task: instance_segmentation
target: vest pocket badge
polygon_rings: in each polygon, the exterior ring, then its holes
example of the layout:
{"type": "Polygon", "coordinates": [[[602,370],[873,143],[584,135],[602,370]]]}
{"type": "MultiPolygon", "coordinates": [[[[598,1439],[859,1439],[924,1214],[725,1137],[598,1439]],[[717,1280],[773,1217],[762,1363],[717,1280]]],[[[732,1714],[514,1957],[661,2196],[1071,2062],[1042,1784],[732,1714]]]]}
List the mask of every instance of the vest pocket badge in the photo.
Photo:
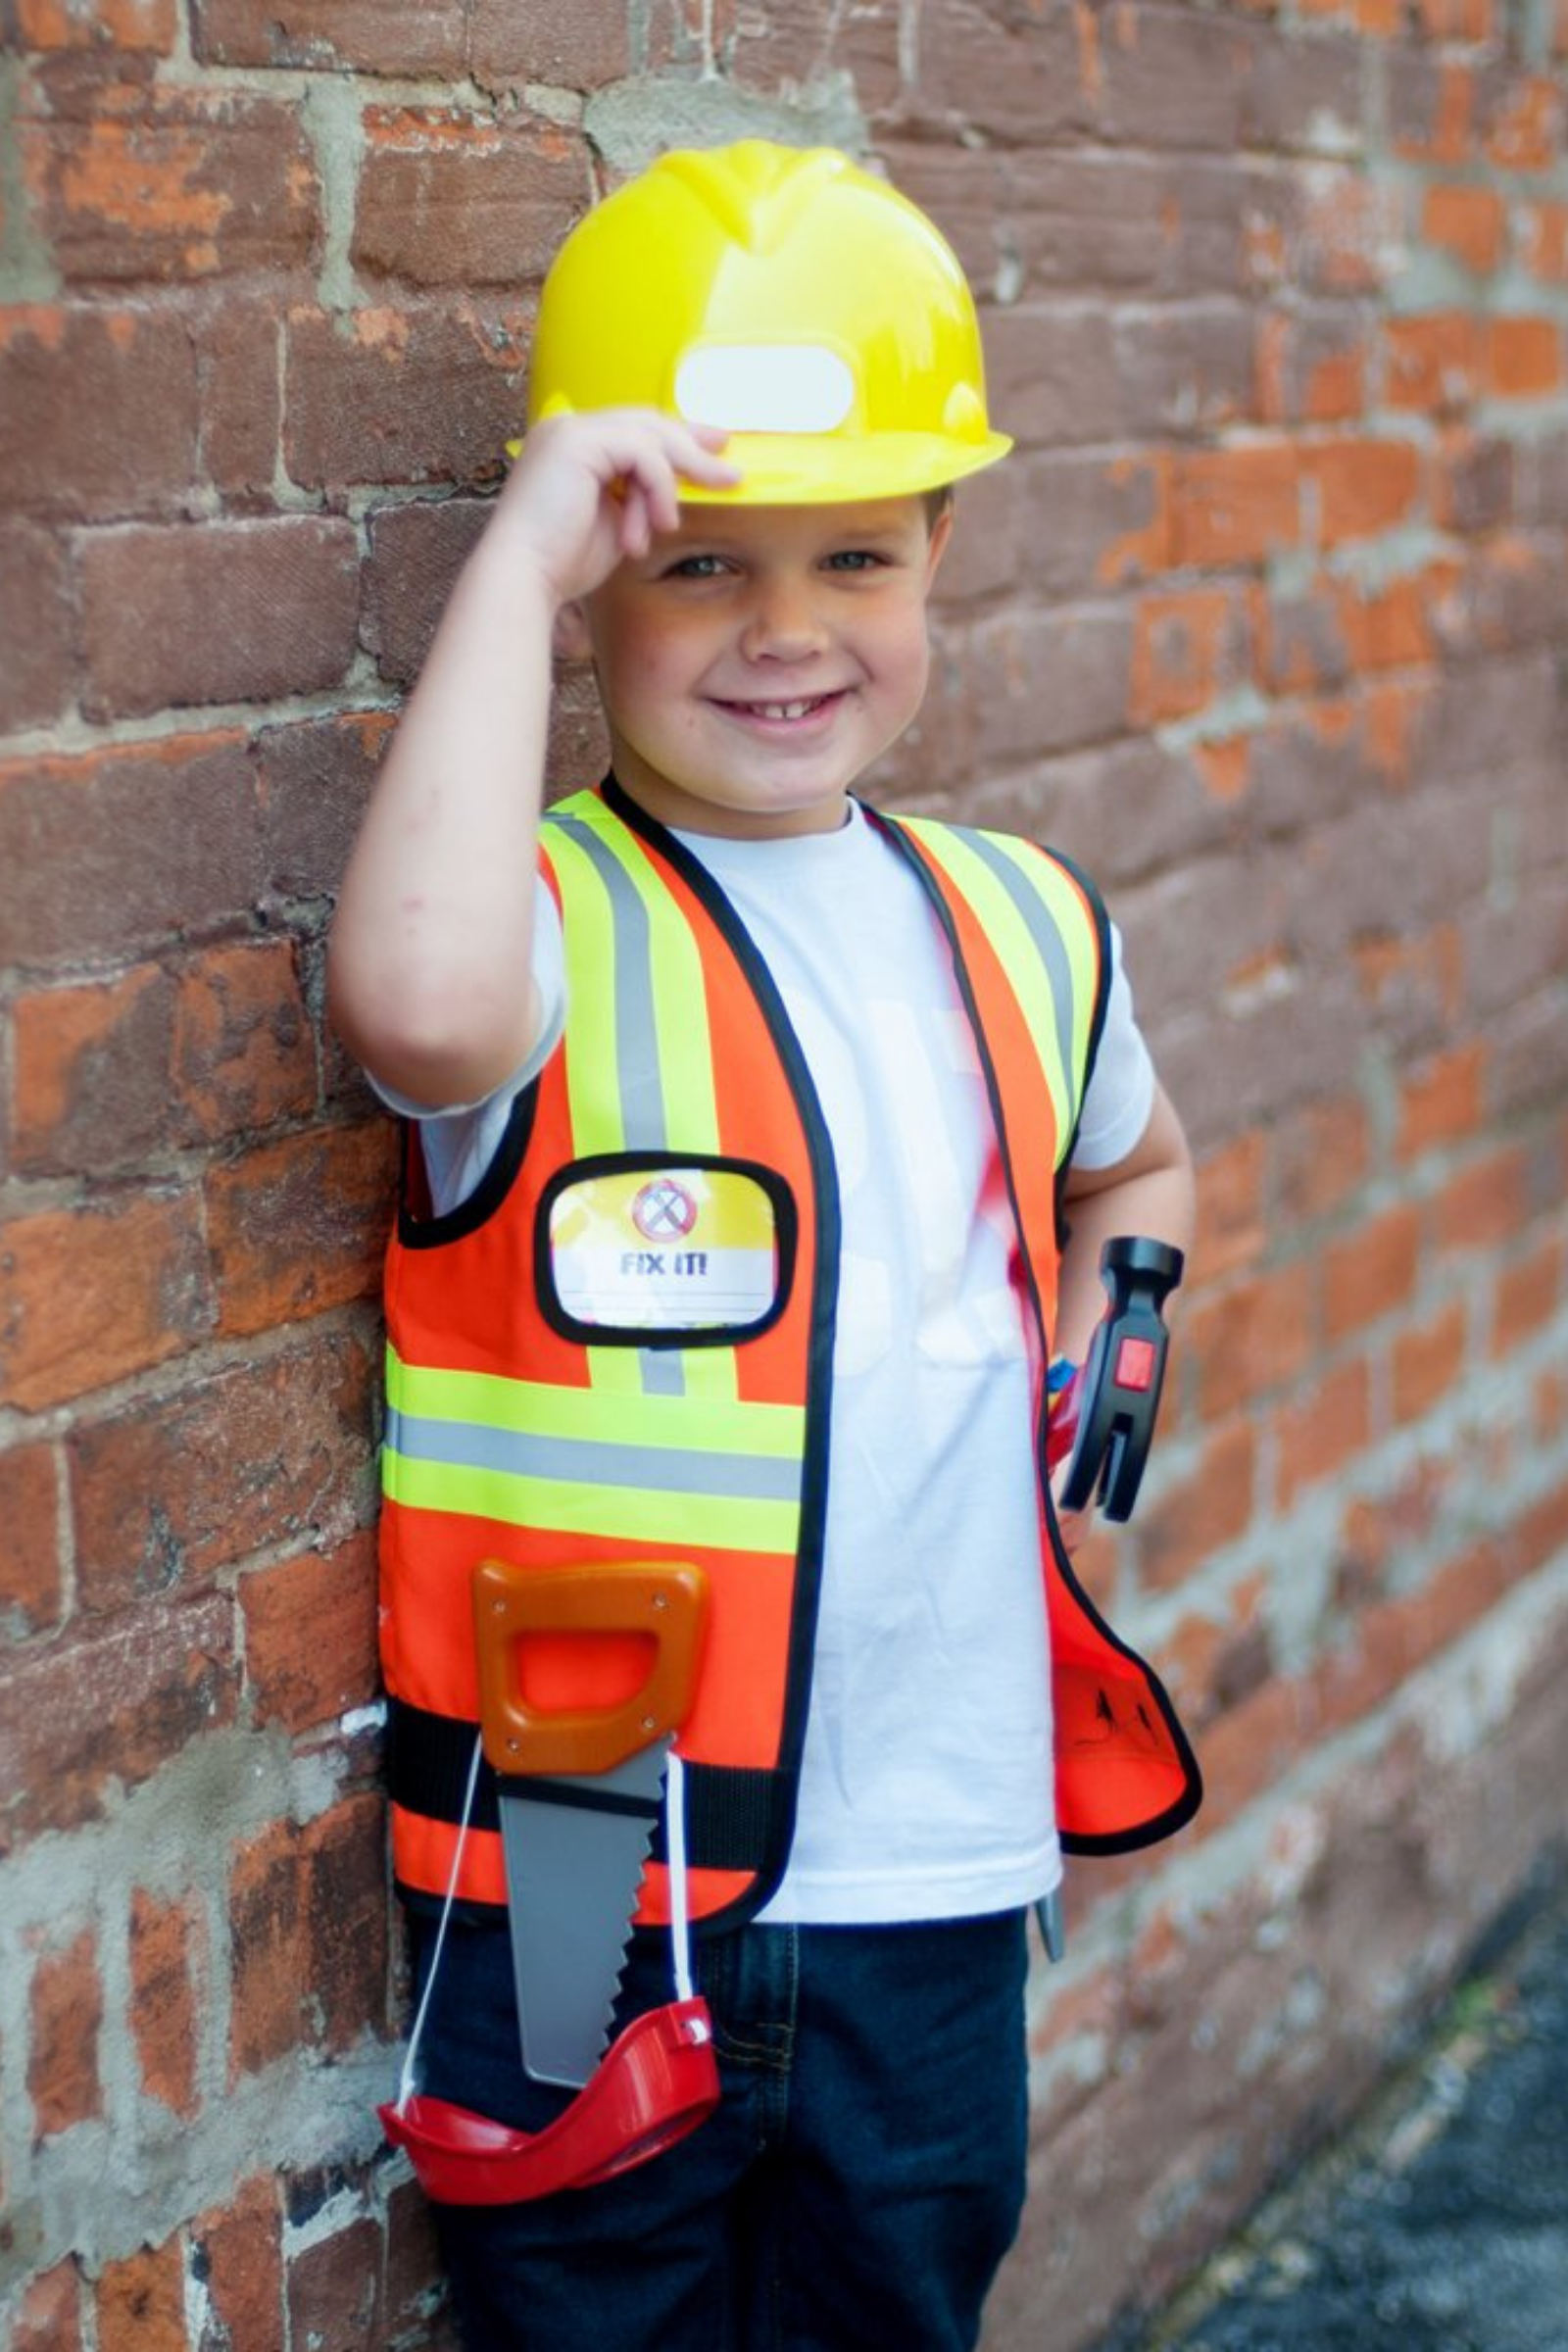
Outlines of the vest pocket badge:
{"type": "Polygon", "coordinates": [[[553,1179],[540,1201],[537,1252],[540,1296],[550,1319],[569,1337],[593,1343],[730,1345],[766,1329],[784,1309],[793,1273],[797,1227],[793,1200],[777,1173],[755,1163],[696,1156],[683,1160],[625,1154],[574,1162],[553,1179]]]}

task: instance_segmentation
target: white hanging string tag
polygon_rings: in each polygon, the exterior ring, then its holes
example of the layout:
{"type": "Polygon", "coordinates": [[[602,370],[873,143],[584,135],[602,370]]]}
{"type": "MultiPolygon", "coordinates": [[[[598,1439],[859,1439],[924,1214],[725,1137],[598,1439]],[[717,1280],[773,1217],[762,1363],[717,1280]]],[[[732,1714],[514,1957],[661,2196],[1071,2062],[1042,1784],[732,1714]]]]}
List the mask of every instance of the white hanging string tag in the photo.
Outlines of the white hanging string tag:
{"type": "Polygon", "coordinates": [[[418,2004],[400,2077],[395,2108],[402,2115],[415,2091],[417,2052],[437,1978],[451,1917],[454,1908],[464,1853],[475,1797],[482,1750],[481,1738],[476,1733],[450,1875],[438,1925],[434,1947],[421,1998],[418,2004]]]}
{"type": "Polygon", "coordinates": [[[672,1745],[668,1753],[665,1789],[666,1835],[672,1962],[677,2001],[686,2001],[693,1997],[690,1950],[684,1784],[684,1766],[677,1748],[672,1745]]]}

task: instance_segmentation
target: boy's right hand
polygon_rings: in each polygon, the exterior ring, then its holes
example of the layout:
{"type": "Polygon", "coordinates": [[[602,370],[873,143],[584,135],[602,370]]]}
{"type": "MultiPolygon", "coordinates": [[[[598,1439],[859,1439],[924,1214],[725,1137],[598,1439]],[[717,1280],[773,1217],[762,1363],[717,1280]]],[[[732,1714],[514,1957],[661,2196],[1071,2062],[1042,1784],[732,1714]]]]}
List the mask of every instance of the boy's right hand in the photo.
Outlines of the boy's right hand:
{"type": "Polygon", "coordinates": [[[730,487],[741,479],[740,469],[721,457],[727,436],[720,428],[686,424],[653,409],[623,408],[553,416],[530,429],[504,490],[487,536],[504,538],[510,559],[534,563],[557,610],[593,592],[624,559],[646,556],[657,534],[677,528],[682,481],[713,488],[730,487]]]}

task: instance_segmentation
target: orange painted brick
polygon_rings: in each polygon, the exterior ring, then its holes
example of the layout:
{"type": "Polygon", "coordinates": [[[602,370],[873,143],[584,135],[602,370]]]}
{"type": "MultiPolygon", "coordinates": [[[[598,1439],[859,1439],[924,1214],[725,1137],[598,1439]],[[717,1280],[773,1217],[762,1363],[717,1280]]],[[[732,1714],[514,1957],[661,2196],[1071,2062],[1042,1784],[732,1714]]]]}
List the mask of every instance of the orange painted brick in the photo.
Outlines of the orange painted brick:
{"type": "Polygon", "coordinates": [[[1477,276],[1489,275],[1500,262],[1507,229],[1507,211],[1501,195],[1492,188],[1462,183],[1440,183],[1426,190],[1421,217],[1421,233],[1426,241],[1452,256],[1477,276]]]}
{"type": "Polygon", "coordinates": [[[64,2262],[31,2280],[24,2293],[14,2324],[10,2352],[82,2352],[81,2278],[75,2262],[64,2262]]]}
{"type": "Polygon", "coordinates": [[[1485,364],[1489,388],[1498,398],[1541,398],[1556,393],[1563,383],[1563,328],[1559,321],[1549,317],[1496,318],[1488,323],[1485,364]]]}
{"type": "Polygon", "coordinates": [[[104,2112],[98,2041],[103,2027],[104,2001],[95,1930],[83,1928],[64,1946],[44,1952],[35,1966],[30,1994],[30,2036],[26,2080],[37,2138],[52,2136],[104,2112]]]}
{"type": "Polygon", "coordinates": [[[1455,1300],[1396,1337],[1393,1349],[1393,1406],[1396,1422],[1406,1426],[1425,1417],[1455,1385],[1464,1372],[1467,1349],[1467,1315],[1464,1306],[1455,1300]]]}
{"type": "Polygon", "coordinates": [[[1213,568],[1258,563],[1298,542],[1300,527],[1297,451],[1290,445],[1269,444],[1195,454],[1175,461],[1171,490],[1173,561],[1177,565],[1213,568]]]}
{"type": "Polygon", "coordinates": [[[379,1794],[349,1797],[302,1828],[290,1822],[274,1823],[236,1851],[230,1873],[231,1973],[229,2079],[236,2082],[303,2044],[342,2054],[368,2030],[384,2031],[387,1995],[388,1903],[382,1856],[384,1809],[379,1794]]]}
{"type": "Polygon", "coordinates": [[[1276,1214],[1289,1223],[1310,1223],[1341,1210],[1363,1184],[1371,1166],[1371,1137],[1365,1106],[1353,1096],[1309,1104],[1270,1134],[1270,1196],[1276,1205],[1276,1214]]]}
{"type": "Polygon", "coordinates": [[[172,54],[176,30],[176,0],[98,0],[89,10],[79,6],[79,0],[17,0],[16,12],[19,46],[24,50],[45,52],[73,48],[98,49],[104,45],[122,52],[150,52],[164,57],[172,54]]]}
{"type": "Polygon", "coordinates": [[[182,2118],[191,2118],[198,2107],[197,2066],[201,2034],[199,1988],[206,1941],[202,1916],[193,1903],[160,1900],[141,1887],[132,1894],[129,1928],[130,2016],[144,2091],[182,2118]]]}
{"type": "Polygon", "coordinates": [[[1369,1367],[1363,1358],[1337,1366],[1309,1394],[1290,1401],[1276,1416],[1276,1499],[1281,1510],[1290,1508],[1305,1489],[1337,1474],[1368,1446],[1373,1433],[1369,1367]]]}
{"type": "Polygon", "coordinates": [[[271,2352],[286,2339],[283,2300],[282,2218],[278,2180],[270,2173],[243,2182],[218,2206],[199,2216],[190,2228],[197,2259],[204,2267],[208,2296],[230,2352],[271,2352]]]}
{"type": "Polygon", "coordinates": [[[220,1328],[226,1333],[252,1333],[376,1293],[395,1179],[396,1138],[387,1121],[348,1128],[318,1130],[261,1148],[214,1171],[208,1182],[209,1235],[220,1328]]]}
{"type": "Polygon", "coordinates": [[[1421,1217],[1416,1205],[1402,1203],[1371,1217],[1361,1228],[1326,1250],[1323,1270],[1325,1337],[1332,1343],[1376,1322],[1412,1298],[1419,1273],[1421,1256],[1421,1217]]]}
{"type": "Polygon", "coordinates": [[[1342,637],[1351,665],[1361,673],[1421,665],[1433,660],[1435,647],[1429,612],[1434,597],[1451,585],[1459,567],[1452,565],[1431,566],[1420,574],[1395,578],[1380,589],[1370,589],[1353,582],[1340,583],[1336,604],[1342,637]]]}
{"type": "Polygon", "coordinates": [[[1429,1152],[1472,1139],[1485,1122],[1485,1086],[1488,1061],[1488,1048],[1478,1040],[1433,1058],[1407,1075],[1401,1085],[1396,1145],[1400,1159],[1407,1162],[1429,1152]]]}
{"type": "Polygon", "coordinates": [[[1248,596],[1229,587],[1153,593],[1140,600],[1136,612],[1127,712],[1135,725],[1149,727],[1199,710],[1250,675],[1253,615],[1248,596]]]}
{"type": "Polygon", "coordinates": [[[1204,1420],[1218,1420],[1285,1387],[1305,1368],[1313,1348],[1315,1287],[1312,1269],[1303,1263],[1225,1286],[1189,1306],[1183,1317],[1183,1349],[1197,1365],[1200,1412],[1204,1420]]]}
{"type": "Polygon", "coordinates": [[[137,1199],[124,1205],[40,1211],[0,1230],[0,1268],[9,1303],[0,1331],[0,1397],[28,1410],[65,1402],[135,1371],[160,1363],[189,1345],[206,1327],[208,1311],[194,1202],[185,1195],[137,1199]]]}
{"type": "Polygon", "coordinates": [[[381,2317],[382,2230],[375,2222],[364,2218],[302,2249],[288,2264],[285,2295],[293,2344],[352,2347],[367,2352],[386,2341],[381,2317]]]}
{"type": "Polygon", "coordinates": [[[1446,312],[1389,321],[1384,330],[1385,396],[1390,407],[1449,416],[1473,405],[1481,372],[1481,331],[1477,321],[1461,312],[1446,312]]]}
{"type": "Polygon", "coordinates": [[[1421,460],[1416,447],[1401,441],[1357,439],[1332,443],[1302,453],[1302,471],[1315,505],[1318,540],[1325,546],[1380,535],[1409,518],[1415,510],[1421,487],[1421,460]]]}
{"type": "Polygon", "coordinates": [[[1494,37],[1495,0],[1417,0],[1420,25],[1431,39],[1481,45],[1494,37]]]}
{"type": "Polygon", "coordinates": [[[245,1628],[246,1669],[256,1722],[281,1721],[290,1732],[302,1732],[368,1701],[376,1687],[376,1575],[374,1536],[368,1530],[329,1553],[312,1552],[245,1576],[237,1587],[245,1628]]]}
{"type": "Polygon", "coordinates": [[[0,1453],[0,1623],[8,1623],[13,1635],[38,1630],[58,1622],[63,1606],[60,1521],[55,1449],[44,1443],[22,1443],[0,1453]]]}
{"type": "Polygon", "coordinates": [[[1363,943],[1354,951],[1354,965],[1367,1003],[1381,1008],[1416,1004],[1446,1020],[1456,1013],[1464,984],[1464,945],[1457,923],[1446,923],[1430,933],[1409,937],[1385,937],[1363,943]]]}
{"type": "Polygon", "coordinates": [[[185,2323],[185,2286],[183,2253],[179,2238],[172,2237],[158,2248],[144,2248],[127,2259],[105,2266],[97,2284],[97,2352],[189,2352],[185,2323]]]}

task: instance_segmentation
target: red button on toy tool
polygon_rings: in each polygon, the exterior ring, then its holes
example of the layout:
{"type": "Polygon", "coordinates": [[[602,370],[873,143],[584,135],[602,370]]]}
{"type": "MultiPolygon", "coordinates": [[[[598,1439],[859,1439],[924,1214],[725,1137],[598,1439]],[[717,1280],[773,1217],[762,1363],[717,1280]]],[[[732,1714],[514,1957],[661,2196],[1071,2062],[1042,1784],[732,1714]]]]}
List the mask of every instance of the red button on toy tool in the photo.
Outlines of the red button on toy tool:
{"type": "Polygon", "coordinates": [[[1141,1393],[1150,1389],[1154,1378],[1156,1354],[1153,1343],[1148,1340],[1130,1339],[1122,1340],[1116,1355],[1114,1377],[1115,1385],[1124,1390],[1141,1393]]]}

